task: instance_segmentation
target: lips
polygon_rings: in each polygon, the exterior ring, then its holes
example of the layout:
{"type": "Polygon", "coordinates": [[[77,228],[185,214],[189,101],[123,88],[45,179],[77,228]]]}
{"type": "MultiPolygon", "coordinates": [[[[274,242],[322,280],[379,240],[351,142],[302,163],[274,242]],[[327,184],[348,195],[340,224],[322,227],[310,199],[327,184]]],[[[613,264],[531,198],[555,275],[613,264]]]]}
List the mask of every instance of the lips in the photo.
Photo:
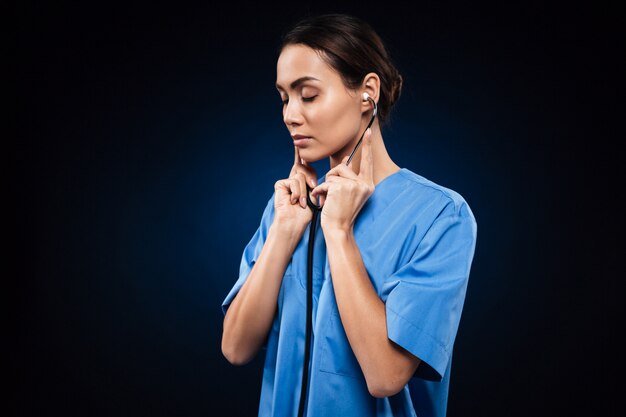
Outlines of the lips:
{"type": "Polygon", "coordinates": [[[298,138],[294,137],[294,141],[293,142],[295,146],[300,146],[305,144],[311,140],[311,138],[305,137],[303,136],[298,138]]]}
{"type": "Polygon", "coordinates": [[[307,139],[311,137],[309,137],[304,135],[296,134],[294,135],[292,135],[292,136],[294,140],[301,139],[307,139]]]}

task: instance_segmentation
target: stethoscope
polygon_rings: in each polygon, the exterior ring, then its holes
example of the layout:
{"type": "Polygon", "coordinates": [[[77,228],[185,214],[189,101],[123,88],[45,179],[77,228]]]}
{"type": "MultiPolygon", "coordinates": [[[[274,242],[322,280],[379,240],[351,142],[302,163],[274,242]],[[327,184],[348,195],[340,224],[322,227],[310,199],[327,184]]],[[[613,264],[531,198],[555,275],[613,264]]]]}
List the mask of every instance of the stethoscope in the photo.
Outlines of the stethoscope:
{"type": "MultiPolygon", "coordinates": [[[[317,223],[322,207],[314,203],[310,198],[309,194],[313,189],[306,183],[307,193],[307,203],[313,213],[309,231],[307,270],[307,304],[306,327],[306,333],[302,385],[298,416],[302,417],[304,412],[304,408],[307,391],[310,351],[310,344],[312,329],[312,298],[313,288],[312,269],[313,253],[317,223]]],[[[345,165],[349,165],[356,151],[360,145],[367,129],[370,128],[377,114],[377,103],[364,91],[363,96],[364,101],[370,100],[374,106],[374,110],[371,118],[367,126],[349,157],[345,165]]]]}

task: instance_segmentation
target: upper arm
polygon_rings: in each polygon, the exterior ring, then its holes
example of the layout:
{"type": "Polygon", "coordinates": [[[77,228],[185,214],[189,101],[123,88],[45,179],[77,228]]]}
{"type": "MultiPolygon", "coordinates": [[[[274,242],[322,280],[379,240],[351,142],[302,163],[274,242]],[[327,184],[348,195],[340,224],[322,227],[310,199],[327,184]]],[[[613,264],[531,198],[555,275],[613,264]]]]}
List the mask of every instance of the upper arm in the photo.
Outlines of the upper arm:
{"type": "Polygon", "coordinates": [[[393,366],[391,372],[387,379],[386,390],[389,392],[387,396],[394,395],[401,391],[415,373],[422,360],[390,339],[389,341],[394,351],[393,360],[393,366]]]}

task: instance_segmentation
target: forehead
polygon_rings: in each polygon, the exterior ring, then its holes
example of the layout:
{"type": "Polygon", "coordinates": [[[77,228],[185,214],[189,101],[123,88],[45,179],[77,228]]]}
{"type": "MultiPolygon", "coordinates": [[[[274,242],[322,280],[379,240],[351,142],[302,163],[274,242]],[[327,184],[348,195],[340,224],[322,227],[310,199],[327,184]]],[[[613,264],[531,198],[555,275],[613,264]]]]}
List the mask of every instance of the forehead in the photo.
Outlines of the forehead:
{"type": "Polygon", "coordinates": [[[313,76],[321,81],[312,81],[312,83],[333,83],[340,79],[337,73],[324,62],[315,50],[305,45],[297,45],[287,45],[282,51],[277,62],[277,76],[276,85],[284,90],[289,90],[291,82],[305,76],[313,76]]]}

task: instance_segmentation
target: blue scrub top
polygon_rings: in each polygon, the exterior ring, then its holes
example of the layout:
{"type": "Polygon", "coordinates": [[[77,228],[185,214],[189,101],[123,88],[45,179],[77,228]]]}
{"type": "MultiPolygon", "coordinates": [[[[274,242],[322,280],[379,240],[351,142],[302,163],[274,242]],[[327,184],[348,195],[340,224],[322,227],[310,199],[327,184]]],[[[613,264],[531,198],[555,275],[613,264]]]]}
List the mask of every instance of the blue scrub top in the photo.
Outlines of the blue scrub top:
{"type": "MultiPolygon", "coordinates": [[[[334,292],[322,228],[317,224],[313,270],[313,327],[306,417],[444,416],[446,412],[453,346],[463,307],[476,242],[477,226],[472,211],[462,196],[407,169],[403,168],[381,180],[362,208],[354,224],[354,236],[373,287],[386,306],[387,337],[422,360],[410,382],[396,395],[378,399],[369,393],[364,375],[348,341],[340,316],[334,292]]],[[[309,231],[307,227],[285,271],[279,293],[277,313],[264,346],[265,360],[258,416],[297,416],[301,389],[305,345],[307,260],[309,231]]],[[[274,216],[274,194],[265,207],[259,227],[243,251],[238,279],[221,305],[224,314],[247,278],[262,249],[274,216]]]]}

